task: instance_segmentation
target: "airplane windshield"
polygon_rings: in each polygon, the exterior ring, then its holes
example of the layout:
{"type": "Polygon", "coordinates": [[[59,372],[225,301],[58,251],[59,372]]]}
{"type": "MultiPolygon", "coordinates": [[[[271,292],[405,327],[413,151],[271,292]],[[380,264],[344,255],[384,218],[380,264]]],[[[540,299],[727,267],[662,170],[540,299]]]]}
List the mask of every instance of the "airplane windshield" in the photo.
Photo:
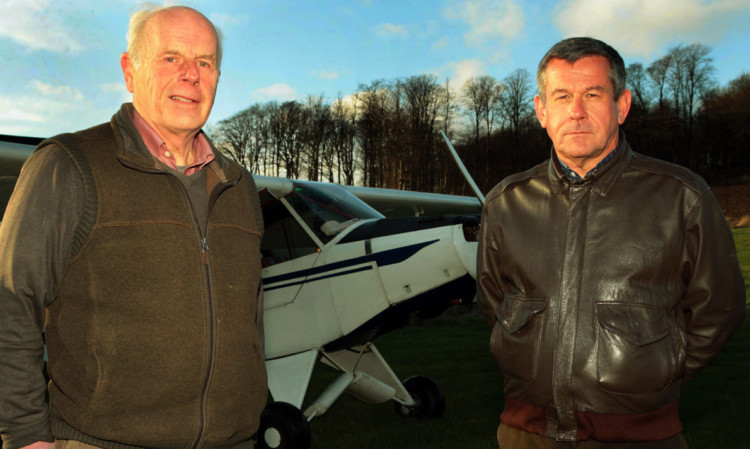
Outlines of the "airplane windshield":
{"type": "Polygon", "coordinates": [[[312,227],[317,232],[324,234],[322,240],[326,241],[355,221],[361,219],[382,218],[384,216],[346,190],[334,184],[314,184],[301,181],[294,181],[294,193],[286,197],[301,216],[306,217],[312,212],[316,218],[312,227]]]}
{"type": "Polygon", "coordinates": [[[309,184],[304,182],[296,181],[294,184],[294,193],[300,197],[319,217],[326,221],[330,220],[345,221],[356,219],[383,218],[383,215],[375,210],[346,190],[334,184],[309,184]]]}

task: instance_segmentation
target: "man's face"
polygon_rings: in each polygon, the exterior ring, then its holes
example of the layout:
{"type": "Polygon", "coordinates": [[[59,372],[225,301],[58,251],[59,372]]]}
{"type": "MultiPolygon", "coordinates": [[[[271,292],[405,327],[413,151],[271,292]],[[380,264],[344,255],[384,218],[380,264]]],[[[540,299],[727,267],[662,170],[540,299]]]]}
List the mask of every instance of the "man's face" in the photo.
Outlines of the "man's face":
{"type": "Polygon", "coordinates": [[[607,59],[601,56],[591,56],[582,58],[572,64],[560,59],[551,59],[546,70],[546,101],[542,102],[541,98],[537,95],[534,101],[536,113],[541,124],[547,131],[552,141],[558,157],[570,167],[581,174],[591,169],[608,154],[616,148],[618,141],[618,126],[624,122],[630,107],[630,92],[626,90],[617,101],[614,97],[613,86],[608,76],[609,66],[607,59]]]}
{"type": "Polygon", "coordinates": [[[140,115],[164,138],[173,135],[183,135],[197,132],[206,123],[213,104],[219,76],[219,72],[216,66],[216,37],[210,24],[203,17],[191,10],[178,9],[158,13],[146,23],[143,36],[141,59],[137,69],[127,53],[123,55],[121,62],[128,90],[133,93],[134,106],[140,115]]]}

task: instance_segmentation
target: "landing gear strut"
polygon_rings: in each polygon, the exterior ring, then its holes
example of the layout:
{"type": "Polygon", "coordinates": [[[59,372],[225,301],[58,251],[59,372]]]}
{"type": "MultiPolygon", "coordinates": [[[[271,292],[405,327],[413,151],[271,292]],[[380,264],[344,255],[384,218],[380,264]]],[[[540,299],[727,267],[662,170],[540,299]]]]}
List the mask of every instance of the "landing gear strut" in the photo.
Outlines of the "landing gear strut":
{"type": "Polygon", "coordinates": [[[405,416],[413,416],[419,418],[428,418],[433,419],[442,417],[445,406],[445,400],[442,391],[436,382],[427,377],[421,376],[415,376],[407,379],[402,383],[413,399],[415,404],[411,406],[395,403],[396,412],[405,416]]]}

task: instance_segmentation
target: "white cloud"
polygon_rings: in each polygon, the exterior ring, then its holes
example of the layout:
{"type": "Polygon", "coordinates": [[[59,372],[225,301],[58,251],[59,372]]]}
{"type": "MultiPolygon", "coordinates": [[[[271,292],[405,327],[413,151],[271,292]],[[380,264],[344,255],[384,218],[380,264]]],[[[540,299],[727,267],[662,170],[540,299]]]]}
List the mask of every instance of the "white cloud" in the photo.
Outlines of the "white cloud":
{"type": "MultiPolygon", "coordinates": [[[[116,100],[108,104],[106,111],[97,106],[79,90],[71,86],[59,85],[54,85],[36,80],[31,80],[24,89],[14,92],[0,92],[0,133],[42,137],[50,136],[55,134],[83,129],[108,120],[114,112],[111,105],[119,104],[116,100]]],[[[112,92],[105,89],[97,101],[103,100],[106,104],[109,96],[112,92]]]]}
{"type": "Polygon", "coordinates": [[[65,28],[65,21],[49,12],[51,0],[39,0],[32,2],[21,0],[5,0],[0,8],[0,35],[11,39],[32,50],[45,50],[64,53],[69,52],[77,52],[83,49],[83,45],[74,38],[79,34],[65,28]]]}
{"type": "Polygon", "coordinates": [[[591,36],[604,40],[622,53],[645,58],[657,56],[669,44],[700,42],[706,44],[716,43],[729,28],[728,23],[740,12],[745,12],[750,6],[750,0],[720,0],[709,2],[702,0],[622,0],[610,3],[599,0],[570,0],[559,5],[559,13],[552,19],[563,36],[591,36]]]}
{"type": "Polygon", "coordinates": [[[450,19],[457,19],[466,23],[469,27],[469,31],[463,34],[467,45],[474,47],[498,38],[511,39],[517,36],[522,32],[524,25],[524,15],[522,7],[514,0],[472,0],[464,2],[451,1],[445,11],[446,16],[450,19]]]}
{"type": "MultiPolygon", "coordinates": [[[[38,113],[27,110],[29,104],[23,101],[24,97],[0,96],[0,121],[4,123],[17,123],[22,122],[43,123],[44,117],[38,113]]],[[[1,133],[8,134],[13,134],[4,129],[1,133]]]]}
{"type": "Polygon", "coordinates": [[[321,70],[323,69],[319,70],[315,70],[311,72],[313,76],[319,77],[319,78],[327,80],[334,80],[339,78],[340,76],[338,72],[332,71],[321,70]]]}
{"type": "Polygon", "coordinates": [[[6,95],[0,94],[0,122],[2,126],[0,133],[41,137],[45,137],[65,131],[72,131],[83,127],[77,126],[72,121],[74,117],[78,120],[77,108],[82,106],[82,102],[74,103],[59,101],[53,98],[31,94],[16,94],[6,95]]]}
{"type": "Polygon", "coordinates": [[[338,98],[333,99],[332,103],[334,107],[338,105],[339,102],[344,109],[350,112],[354,108],[355,108],[358,103],[356,96],[356,92],[355,94],[351,94],[338,98]]]}
{"type": "Polygon", "coordinates": [[[255,101],[269,101],[271,100],[286,101],[297,100],[298,95],[295,89],[288,85],[283,83],[277,83],[270,86],[253,91],[252,96],[255,101]]]}
{"type": "Polygon", "coordinates": [[[84,96],[82,92],[69,86],[56,86],[33,79],[32,84],[37,91],[45,97],[53,101],[62,102],[79,102],[83,100],[84,96]]]}
{"type": "Polygon", "coordinates": [[[470,79],[484,74],[484,69],[485,63],[477,59],[470,59],[468,60],[464,60],[450,64],[449,67],[452,72],[451,81],[451,85],[456,89],[460,91],[466,81],[470,79]]]}
{"type": "Polygon", "coordinates": [[[372,28],[376,35],[382,38],[403,38],[407,37],[407,31],[406,26],[402,25],[398,25],[391,23],[384,23],[376,26],[372,28]]]}

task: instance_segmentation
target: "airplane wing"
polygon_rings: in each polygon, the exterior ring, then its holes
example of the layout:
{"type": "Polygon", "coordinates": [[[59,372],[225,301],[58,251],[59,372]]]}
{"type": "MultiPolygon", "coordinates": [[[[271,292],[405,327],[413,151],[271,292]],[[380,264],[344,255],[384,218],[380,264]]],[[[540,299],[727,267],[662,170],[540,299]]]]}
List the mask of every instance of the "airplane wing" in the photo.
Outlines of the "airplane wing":
{"type": "Polygon", "coordinates": [[[420,192],[405,191],[401,190],[341,185],[347,190],[387,217],[399,217],[439,215],[472,215],[481,213],[482,204],[476,197],[420,192]]]}

